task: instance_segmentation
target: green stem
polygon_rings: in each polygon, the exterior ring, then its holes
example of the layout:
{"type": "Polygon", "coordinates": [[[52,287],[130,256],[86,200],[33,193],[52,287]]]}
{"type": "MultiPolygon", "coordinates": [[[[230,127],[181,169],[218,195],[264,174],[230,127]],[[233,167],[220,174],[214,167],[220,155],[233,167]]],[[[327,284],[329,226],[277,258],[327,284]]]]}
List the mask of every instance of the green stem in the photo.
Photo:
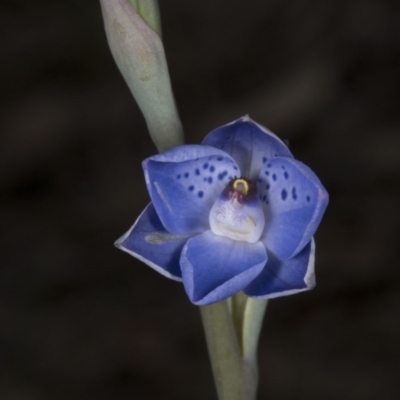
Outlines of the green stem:
{"type": "Polygon", "coordinates": [[[256,393],[258,385],[258,373],[257,350],[260,335],[265,312],[268,301],[266,300],[259,300],[251,298],[248,298],[244,309],[242,331],[242,349],[244,368],[244,372],[247,386],[250,392],[250,398],[256,398],[256,393]]]}
{"type": "Polygon", "coordinates": [[[219,400],[252,400],[248,395],[248,390],[246,386],[245,374],[240,347],[229,309],[227,301],[223,301],[207,306],[200,307],[208,347],[219,400]]]}
{"type": "Polygon", "coordinates": [[[267,302],[266,300],[257,300],[249,298],[241,292],[227,300],[200,308],[209,352],[219,400],[255,400],[258,382],[257,351],[257,346],[267,302]]]}
{"type": "Polygon", "coordinates": [[[228,299],[228,304],[230,307],[230,311],[240,347],[242,356],[243,356],[243,328],[245,311],[248,298],[243,292],[239,292],[233,296],[228,299]]]}

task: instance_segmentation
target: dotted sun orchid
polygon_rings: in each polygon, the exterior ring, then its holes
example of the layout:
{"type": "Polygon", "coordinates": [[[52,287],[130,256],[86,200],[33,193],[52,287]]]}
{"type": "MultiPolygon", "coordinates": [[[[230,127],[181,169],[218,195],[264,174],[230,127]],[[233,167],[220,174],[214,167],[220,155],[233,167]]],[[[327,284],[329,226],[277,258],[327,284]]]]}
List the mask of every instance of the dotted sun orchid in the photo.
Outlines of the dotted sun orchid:
{"type": "Polygon", "coordinates": [[[311,289],[315,286],[314,267],[315,246],[313,237],[328,203],[328,194],[315,174],[304,164],[294,159],[286,145],[271,132],[246,116],[210,132],[201,145],[183,145],[146,159],[143,163],[146,184],[152,201],[145,209],[129,231],[116,242],[116,246],[142,261],[166,277],[183,282],[186,292],[192,303],[199,305],[207,305],[227,298],[242,290],[249,297],[264,299],[287,295],[311,289]]]}

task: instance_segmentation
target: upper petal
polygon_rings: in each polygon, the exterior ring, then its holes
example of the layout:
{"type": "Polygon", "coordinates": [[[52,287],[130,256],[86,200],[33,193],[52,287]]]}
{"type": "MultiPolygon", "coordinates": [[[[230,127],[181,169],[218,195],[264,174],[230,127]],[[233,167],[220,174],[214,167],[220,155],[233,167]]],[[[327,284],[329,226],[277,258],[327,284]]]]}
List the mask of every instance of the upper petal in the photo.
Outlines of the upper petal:
{"type": "Polygon", "coordinates": [[[213,146],[226,152],[232,156],[239,165],[242,175],[252,180],[256,179],[264,163],[273,157],[292,157],[291,153],[285,144],[274,134],[264,127],[256,123],[250,117],[246,116],[233,122],[211,131],[203,141],[203,145],[213,146]]]}
{"type": "Polygon", "coordinates": [[[314,234],[320,222],[328,203],[328,194],[317,177],[310,169],[300,162],[290,158],[275,158],[265,163],[260,175],[257,184],[265,215],[266,224],[261,238],[267,249],[271,251],[282,260],[291,258],[303,249],[314,234]]]}
{"type": "Polygon", "coordinates": [[[145,209],[128,232],[115,242],[116,247],[139,259],[163,275],[169,278],[181,281],[181,274],[179,262],[180,256],[184,245],[191,236],[172,234],[165,230],[151,202],[145,209]]]}
{"type": "Polygon", "coordinates": [[[250,243],[232,240],[207,231],[200,235],[188,240],[182,252],[180,263],[182,271],[182,276],[185,289],[190,299],[194,304],[201,305],[210,304],[225,299],[243,289],[261,272],[267,260],[266,250],[262,243],[250,243]]]}
{"type": "Polygon", "coordinates": [[[226,152],[222,151],[211,146],[203,145],[182,145],[170,149],[162,153],[154,155],[143,161],[144,167],[146,163],[149,160],[164,162],[179,162],[186,161],[208,156],[217,155],[227,156],[226,152]]]}
{"type": "Polygon", "coordinates": [[[294,294],[299,292],[312,289],[315,285],[314,265],[315,257],[315,247],[314,240],[311,240],[301,252],[289,260],[283,261],[270,254],[266,265],[260,275],[243,290],[248,296],[265,299],[294,294]]]}
{"type": "Polygon", "coordinates": [[[209,212],[217,197],[233,177],[240,174],[239,168],[233,159],[222,151],[204,146],[180,146],[184,153],[170,152],[171,157],[165,153],[157,157],[152,157],[143,162],[149,192],[157,213],[165,228],[170,232],[180,234],[202,232],[209,229],[209,212]],[[200,157],[193,159],[186,159],[185,149],[198,147],[196,154],[200,157]],[[201,156],[205,150],[211,149],[207,156],[201,156]],[[175,161],[167,161],[172,159],[175,161]]]}

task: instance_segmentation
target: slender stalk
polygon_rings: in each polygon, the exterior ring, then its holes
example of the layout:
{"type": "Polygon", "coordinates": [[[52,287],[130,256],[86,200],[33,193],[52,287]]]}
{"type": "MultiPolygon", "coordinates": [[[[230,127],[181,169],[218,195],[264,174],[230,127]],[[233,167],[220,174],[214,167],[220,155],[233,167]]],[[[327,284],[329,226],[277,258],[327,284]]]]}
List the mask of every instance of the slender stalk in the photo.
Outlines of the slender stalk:
{"type": "Polygon", "coordinates": [[[245,311],[248,298],[243,292],[240,292],[229,298],[230,311],[233,322],[241,351],[243,357],[243,330],[245,311]]]}
{"type": "Polygon", "coordinates": [[[249,397],[255,399],[258,385],[258,373],[257,350],[259,338],[261,331],[264,316],[268,301],[266,300],[259,300],[251,298],[247,298],[245,309],[244,308],[242,331],[242,349],[244,372],[247,387],[249,391],[249,397]]]}
{"type": "Polygon", "coordinates": [[[219,400],[251,400],[247,396],[247,390],[245,386],[244,372],[240,347],[229,310],[227,301],[222,301],[211,305],[200,307],[213,372],[219,400]]]}
{"type": "Polygon", "coordinates": [[[262,322],[267,304],[267,300],[257,300],[249,298],[241,292],[227,300],[207,306],[200,307],[208,347],[219,400],[255,400],[258,383],[257,346],[262,326],[262,322]]]}

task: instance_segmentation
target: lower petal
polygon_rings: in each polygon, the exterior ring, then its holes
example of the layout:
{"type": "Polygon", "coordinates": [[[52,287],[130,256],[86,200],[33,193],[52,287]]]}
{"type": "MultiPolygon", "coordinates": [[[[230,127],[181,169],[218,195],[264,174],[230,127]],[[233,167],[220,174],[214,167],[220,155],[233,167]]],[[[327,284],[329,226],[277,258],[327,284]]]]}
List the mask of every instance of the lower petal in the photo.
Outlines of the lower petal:
{"type": "Polygon", "coordinates": [[[289,295],[314,288],[315,284],[314,266],[315,256],[315,244],[313,238],[310,243],[298,254],[294,257],[288,260],[282,261],[269,254],[268,262],[259,276],[248,286],[243,290],[248,296],[256,298],[266,299],[289,295]]]}
{"type": "Polygon", "coordinates": [[[261,242],[253,243],[232,240],[228,238],[216,235],[209,230],[199,236],[189,239],[182,252],[180,263],[182,271],[182,276],[185,289],[190,299],[194,304],[201,305],[210,304],[227,298],[243,289],[259,275],[265,265],[267,258],[266,250],[261,242]]]}
{"type": "Polygon", "coordinates": [[[185,244],[190,236],[172,234],[165,230],[151,202],[145,209],[128,232],[115,242],[115,246],[138,259],[168,278],[181,281],[181,275],[179,261],[182,250],[185,244]]]}

